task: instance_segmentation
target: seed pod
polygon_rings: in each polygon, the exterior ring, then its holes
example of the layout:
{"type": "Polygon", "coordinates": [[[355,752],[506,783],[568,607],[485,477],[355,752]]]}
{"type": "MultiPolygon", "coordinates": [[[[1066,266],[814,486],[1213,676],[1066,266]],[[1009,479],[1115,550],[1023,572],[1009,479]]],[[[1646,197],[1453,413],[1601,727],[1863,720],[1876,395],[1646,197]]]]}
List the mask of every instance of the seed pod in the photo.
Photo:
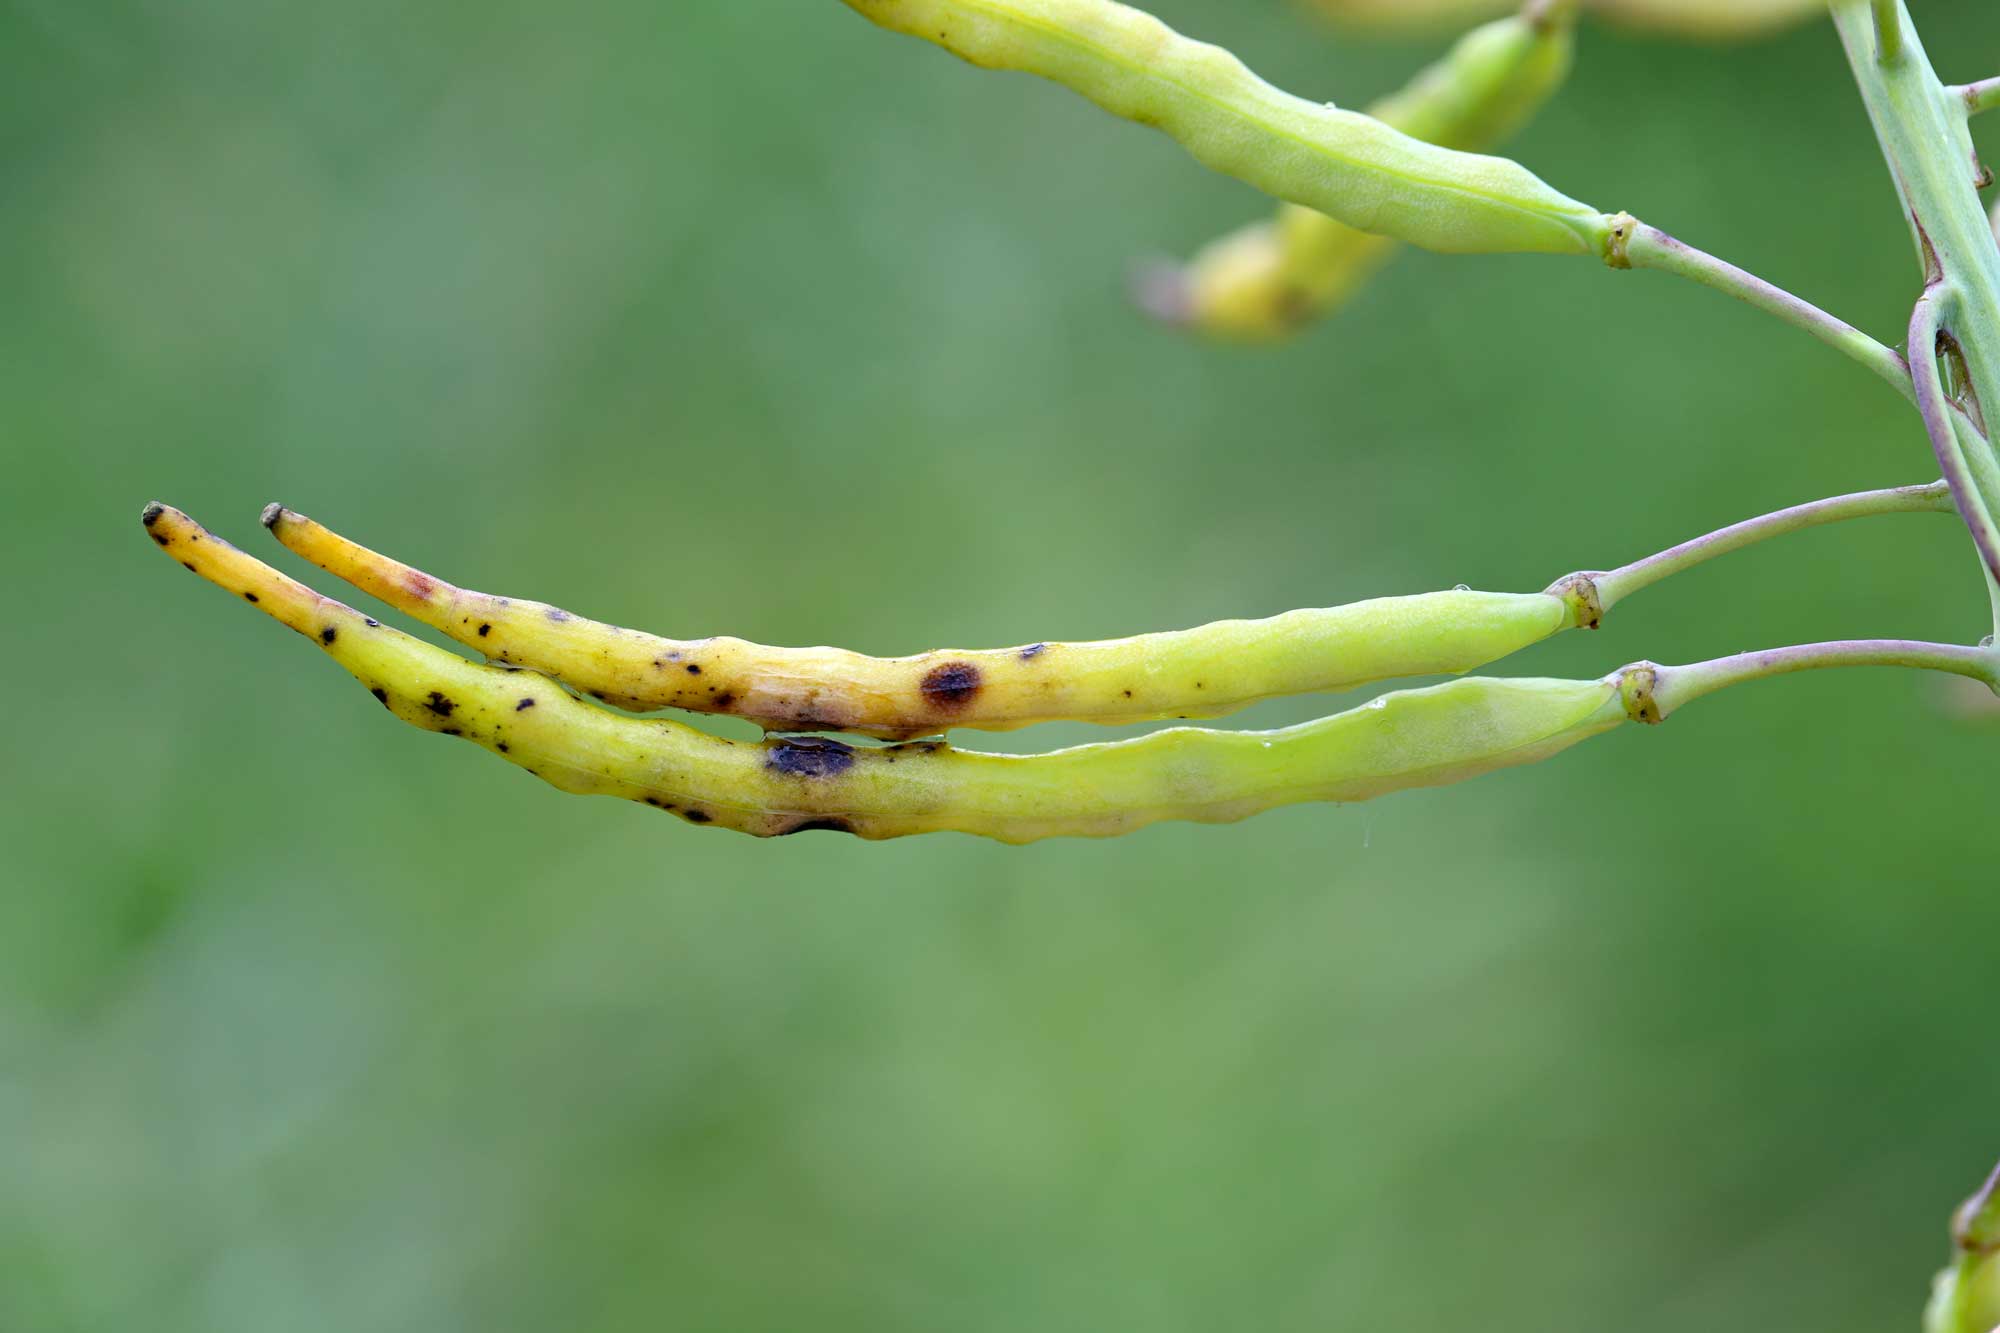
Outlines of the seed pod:
{"type": "MultiPolygon", "coordinates": [[[[1183,269],[1162,268],[1144,275],[1143,304],[1162,318],[1216,335],[1250,339],[1283,337],[1342,303],[1394,253],[1395,241],[1352,228],[1313,209],[1284,203],[1274,222],[1258,222],[1214,241],[1183,269]]],[[[1448,149],[1483,150],[1500,142],[1517,130],[1560,86],[1570,69],[1573,47],[1570,9],[1505,18],[1472,31],[1401,91],[1370,106],[1369,114],[1410,137],[1448,149]]]]}
{"type": "Polygon", "coordinates": [[[727,637],[680,641],[597,622],[548,605],[465,590],[353,543],[304,516],[275,505],[265,511],[265,525],[295,553],[498,662],[548,672],[584,693],[634,712],[673,708],[738,715],[776,731],[835,730],[899,739],[960,727],[1003,731],[1055,719],[1111,724],[1221,715],[1263,698],[1342,689],[1386,678],[1464,672],[1535,643],[1570,624],[1570,609],[1558,595],[1454,591],[1370,600],[1334,608],[1299,610],[1267,619],[1223,621],[1189,630],[1094,642],[1046,642],[1000,649],[941,650],[903,658],[879,659],[840,649],[769,647],[727,637]]]}
{"type": "Polygon", "coordinates": [[[1626,720],[1616,681],[1468,680],[1385,696],[1334,717],[1276,731],[1227,733],[1185,727],[1033,757],[968,753],[937,742],[863,748],[819,737],[776,738],[755,744],[719,739],[670,720],[629,718],[575,698],[541,675],[469,662],[378,623],[278,573],[208,533],[178,511],[155,503],[142,516],[155,541],[187,567],[316,642],[398,718],[424,729],[471,740],[565,791],[638,800],[690,820],[765,836],[817,830],[845,831],[873,839],[949,829],[1018,843],[1054,836],[1110,836],[1162,820],[1233,821],[1276,806],[1306,801],[1358,801],[1404,788],[1439,785],[1547,757],[1626,720]]]}
{"type": "Polygon", "coordinates": [[[1602,255],[1609,223],[1597,210],[1561,194],[1512,161],[1442,149],[1412,139],[1370,117],[1293,97],[1261,81],[1228,51],[1182,37],[1152,16],[1108,0],[846,0],[850,6],[882,26],[934,41],[977,65],[1034,73],[1070,87],[1114,114],[1162,129],[1207,165],[1285,200],[1305,205],[1357,228],[1446,252],[1539,252],[1602,255]]]}

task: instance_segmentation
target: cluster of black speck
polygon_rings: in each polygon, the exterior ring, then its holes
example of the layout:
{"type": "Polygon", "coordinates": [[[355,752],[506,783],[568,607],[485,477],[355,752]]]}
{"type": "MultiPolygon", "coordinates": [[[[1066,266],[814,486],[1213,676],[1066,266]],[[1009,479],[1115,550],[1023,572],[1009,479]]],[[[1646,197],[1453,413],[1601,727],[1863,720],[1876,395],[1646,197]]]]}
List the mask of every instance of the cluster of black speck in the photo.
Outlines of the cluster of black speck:
{"type": "Polygon", "coordinates": [[[450,716],[456,707],[456,703],[440,692],[436,691],[430,691],[425,706],[429,711],[439,716],[450,716]]]}

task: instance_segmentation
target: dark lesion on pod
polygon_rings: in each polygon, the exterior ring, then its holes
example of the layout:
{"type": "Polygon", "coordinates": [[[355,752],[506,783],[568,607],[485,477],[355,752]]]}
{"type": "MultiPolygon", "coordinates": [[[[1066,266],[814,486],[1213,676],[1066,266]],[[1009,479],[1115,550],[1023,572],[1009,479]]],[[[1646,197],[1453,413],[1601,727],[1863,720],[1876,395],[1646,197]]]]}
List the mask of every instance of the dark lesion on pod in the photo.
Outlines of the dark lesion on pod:
{"type": "Polygon", "coordinates": [[[771,744],[765,759],[766,768],[790,776],[812,779],[835,777],[847,771],[855,761],[855,752],[852,746],[826,737],[803,736],[780,739],[771,744]]]}
{"type": "Polygon", "coordinates": [[[831,831],[852,834],[856,831],[847,820],[836,817],[818,817],[805,820],[779,831],[778,837],[813,831],[831,831]]]}
{"type": "Polygon", "coordinates": [[[979,666],[969,662],[953,661],[932,668],[921,680],[919,690],[926,703],[942,713],[955,713],[963,710],[975,699],[984,684],[979,666]]]}

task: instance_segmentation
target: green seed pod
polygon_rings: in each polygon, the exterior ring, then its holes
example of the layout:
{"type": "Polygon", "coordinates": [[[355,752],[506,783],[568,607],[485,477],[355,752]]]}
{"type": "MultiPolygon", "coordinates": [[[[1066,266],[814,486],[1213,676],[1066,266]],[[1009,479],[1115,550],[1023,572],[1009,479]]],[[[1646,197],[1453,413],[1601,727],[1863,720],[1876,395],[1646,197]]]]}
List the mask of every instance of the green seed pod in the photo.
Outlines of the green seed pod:
{"type": "Polygon", "coordinates": [[[178,510],[151,504],[142,515],[150,535],[173,559],[315,642],[405,723],[474,742],[569,793],[623,796],[697,822],[767,836],[828,829],[876,839],[949,829],[1019,843],[1055,836],[1111,836],[1162,820],[1233,821],[1277,806],[1306,801],[1352,802],[1407,788],[1440,785],[1544,758],[1627,720],[1617,681],[1467,679],[1382,697],[1333,717],[1271,732],[1227,732],[1178,727],[1134,739],[1029,757],[962,752],[940,742],[860,747],[821,737],[784,737],[740,744],[675,722],[626,716],[577,698],[539,674],[471,663],[326,598],[207,533],[178,510]]]}
{"type": "MultiPolygon", "coordinates": [[[[1258,222],[1213,242],[1182,269],[1165,268],[1146,275],[1141,301],[1162,318],[1216,335],[1249,339],[1282,337],[1341,304],[1394,253],[1395,242],[1348,226],[1313,209],[1284,203],[1274,222],[1258,222]]],[[[1505,18],[1472,31],[1403,90],[1372,105],[1368,114],[1411,137],[1452,150],[1483,150],[1509,137],[1559,88],[1571,67],[1573,48],[1572,12],[1566,8],[1505,18]]]]}
{"type": "Polygon", "coordinates": [[[1516,162],[1425,145],[1371,117],[1296,98],[1262,82],[1228,51],[1184,38],[1148,14],[1105,0],[845,0],[850,6],[882,26],[934,41],[976,65],[1033,73],[1070,87],[1114,114],[1163,129],[1209,167],[1359,228],[1445,252],[1535,252],[1602,255],[1609,236],[1608,220],[1597,210],[1557,192],[1516,162]]]}

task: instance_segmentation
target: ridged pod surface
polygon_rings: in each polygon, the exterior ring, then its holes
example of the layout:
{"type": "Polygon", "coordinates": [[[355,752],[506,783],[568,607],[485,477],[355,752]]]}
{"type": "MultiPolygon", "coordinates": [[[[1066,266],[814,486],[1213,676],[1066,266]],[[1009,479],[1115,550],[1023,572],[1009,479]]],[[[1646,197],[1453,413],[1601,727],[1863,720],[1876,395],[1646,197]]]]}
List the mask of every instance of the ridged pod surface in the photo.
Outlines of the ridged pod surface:
{"type": "Polygon", "coordinates": [[[385,626],[279,573],[202,529],[179,510],[154,504],[142,516],[154,541],[193,572],[248,601],[320,646],[403,722],[476,743],[565,791],[637,800],[690,821],[766,836],[827,829],[878,839],[947,829],[1017,843],[1057,836],[1111,836],[1162,820],[1232,821],[1281,805],[1309,801],[1352,802],[1407,788],[1440,785],[1544,758],[1627,720],[1616,681],[1470,679],[1389,695],[1327,719],[1274,731],[1230,733],[1180,727],[1129,740],[1027,757],[970,753],[937,742],[862,748],[815,736],[732,742],[672,721],[627,717],[578,699],[538,673],[472,663],[385,626]]]}
{"type": "Polygon", "coordinates": [[[1375,599],[1332,608],[1297,610],[1266,619],[1222,621],[1192,629],[1089,642],[1044,642],[998,649],[936,651],[885,659],[831,647],[772,647],[723,636],[682,641],[598,622],[549,605],[466,590],[351,542],[304,515],[272,505],[264,521],[282,543],[302,557],[497,662],[543,671],[600,700],[639,713],[671,708],[739,716],[778,731],[835,730],[899,740],[959,728],[1006,730],[1055,719],[1110,724],[1223,715],[1263,698],[1339,690],[1382,679],[1465,672],[1544,639],[1571,623],[1568,606],[1553,595],[1452,591],[1375,599]]]}
{"type": "Polygon", "coordinates": [[[1106,0],[844,0],[881,26],[933,41],[976,65],[1033,73],[1069,87],[1116,115],[1163,129],[1206,165],[1280,198],[1309,207],[1359,229],[1445,252],[1538,252],[1601,255],[1609,239],[1609,221],[1597,210],[1558,192],[1516,162],[1427,145],[1365,115],[1297,98],[1264,83],[1227,50],[1183,37],[1149,14],[1106,0]]]}
{"type": "MultiPolygon", "coordinates": [[[[1397,241],[1352,227],[1314,209],[1290,203],[1281,205],[1275,219],[1248,225],[1209,244],[1184,267],[1150,273],[1141,297],[1151,310],[1172,322],[1220,336],[1250,339],[1281,338],[1341,304],[1396,251],[1397,241]]],[[[1537,16],[1510,16],[1466,33],[1445,57],[1422,72],[1404,89],[1368,107],[1370,115],[1410,137],[1448,149],[1486,150],[1513,134],[1562,85],[1573,60],[1573,24],[1568,10],[1537,16]]]]}

